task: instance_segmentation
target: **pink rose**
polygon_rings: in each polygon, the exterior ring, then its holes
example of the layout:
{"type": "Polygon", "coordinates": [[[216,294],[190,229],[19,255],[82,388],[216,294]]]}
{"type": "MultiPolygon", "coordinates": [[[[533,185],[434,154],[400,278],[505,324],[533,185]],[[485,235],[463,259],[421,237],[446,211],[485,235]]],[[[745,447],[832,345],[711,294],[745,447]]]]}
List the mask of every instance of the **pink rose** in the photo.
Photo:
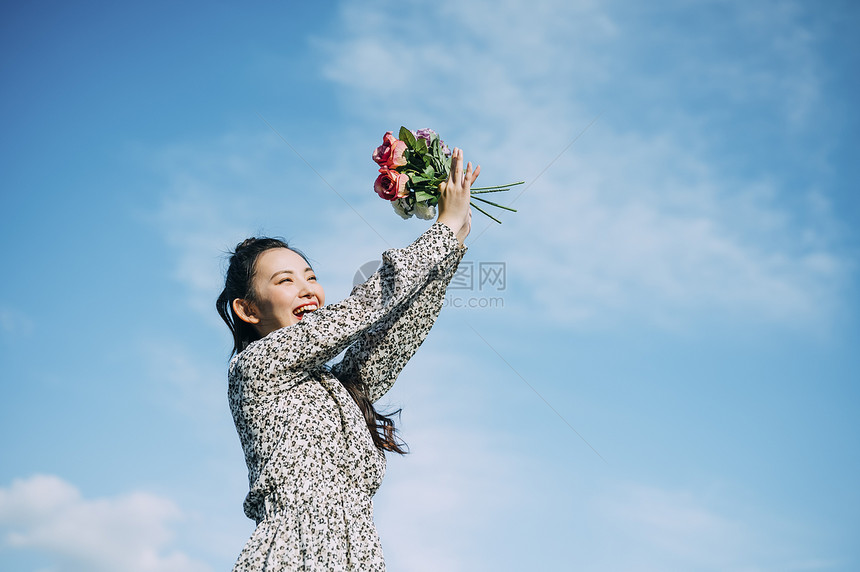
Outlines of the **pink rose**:
{"type": "Polygon", "coordinates": [[[381,198],[392,201],[396,199],[405,197],[409,194],[406,188],[406,184],[409,179],[407,174],[399,172],[383,167],[379,169],[380,174],[376,180],[374,186],[374,190],[381,198]]]}
{"type": "Polygon", "coordinates": [[[390,169],[405,165],[407,162],[404,153],[407,148],[406,143],[393,137],[392,132],[387,132],[383,138],[383,143],[374,151],[372,156],[373,160],[381,166],[390,169]]]}

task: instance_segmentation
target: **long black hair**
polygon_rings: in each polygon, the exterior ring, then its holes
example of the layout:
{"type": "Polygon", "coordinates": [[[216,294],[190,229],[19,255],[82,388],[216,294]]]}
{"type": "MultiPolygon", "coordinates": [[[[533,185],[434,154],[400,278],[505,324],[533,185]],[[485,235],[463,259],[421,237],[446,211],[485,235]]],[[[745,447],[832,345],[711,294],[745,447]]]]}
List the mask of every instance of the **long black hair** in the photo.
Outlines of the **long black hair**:
{"type": "MultiPolygon", "coordinates": [[[[237,245],[233,252],[229,253],[229,261],[223,290],[216,300],[216,309],[232,333],[233,339],[233,347],[231,355],[240,353],[251,343],[261,338],[256,329],[236,315],[233,305],[234,299],[244,299],[250,302],[256,302],[256,293],[253,287],[253,280],[256,269],[256,262],[261,254],[270,249],[285,248],[298,254],[312,267],[306,256],[298,250],[289,246],[285,241],[279,238],[253,237],[245,240],[237,245]]],[[[359,407],[362,413],[375,445],[380,451],[390,451],[402,454],[406,453],[405,444],[397,437],[393,417],[398,414],[398,410],[389,415],[383,415],[376,410],[367,395],[363,383],[357,379],[350,379],[342,375],[337,377],[359,407]]]]}

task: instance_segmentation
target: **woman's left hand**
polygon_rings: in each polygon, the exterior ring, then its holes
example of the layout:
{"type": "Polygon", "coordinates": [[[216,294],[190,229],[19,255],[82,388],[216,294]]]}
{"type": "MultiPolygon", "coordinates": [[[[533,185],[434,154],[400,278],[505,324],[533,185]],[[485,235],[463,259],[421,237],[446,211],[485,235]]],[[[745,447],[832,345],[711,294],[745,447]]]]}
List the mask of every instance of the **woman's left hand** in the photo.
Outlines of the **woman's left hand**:
{"type": "Polygon", "coordinates": [[[471,228],[470,188],[480,173],[480,165],[473,170],[471,162],[467,163],[464,174],[463,167],[463,153],[461,149],[455,148],[452,153],[451,167],[447,181],[440,184],[439,214],[437,220],[452,229],[462,245],[471,228]]]}

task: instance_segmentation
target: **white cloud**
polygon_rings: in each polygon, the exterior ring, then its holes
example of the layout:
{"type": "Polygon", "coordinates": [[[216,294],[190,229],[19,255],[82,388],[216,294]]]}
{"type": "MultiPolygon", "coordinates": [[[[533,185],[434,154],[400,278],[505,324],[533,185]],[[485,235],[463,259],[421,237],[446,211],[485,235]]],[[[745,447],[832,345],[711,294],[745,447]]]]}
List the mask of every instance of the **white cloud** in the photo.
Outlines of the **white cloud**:
{"type": "Polygon", "coordinates": [[[208,352],[204,355],[197,355],[181,342],[167,342],[160,340],[149,340],[138,345],[144,362],[148,367],[153,400],[182,414],[184,419],[203,429],[207,438],[225,439],[225,435],[220,431],[215,431],[215,427],[222,428],[229,417],[226,399],[226,353],[219,356],[214,352],[208,352]],[[213,354],[222,359],[213,362],[213,354]]]}
{"type": "MultiPolygon", "coordinates": [[[[372,192],[373,168],[364,164],[357,172],[367,173],[366,191],[356,197],[350,186],[355,186],[355,169],[347,165],[339,166],[323,180],[260,121],[259,129],[250,135],[228,134],[215,141],[177,145],[157,152],[156,170],[167,182],[158,210],[147,217],[171,250],[174,279],[185,288],[191,308],[208,320],[217,330],[227,331],[214,310],[214,302],[222,287],[227,258],[225,253],[247,237],[261,234],[282,237],[309,256],[333,302],[349,294],[356,269],[366,262],[379,259],[383,249],[408,245],[426,225],[404,223],[372,192]]],[[[298,148],[299,153],[307,153],[314,144],[304,141],[298,148]]],[[[369,152],[361,154],[369,164],[369,152]]],[[[329,163],[343,160],[335,157],[329,163]]]]}
{"type": "MultiPolygon", "coordinates": [[[[327,59],[324,74],[342,87],[356,113],[388,121],[395,117],[448,122],[437,127],[449,140],[481,153],[485,184],[536,176],[600,110],[603,117],[515,203],[521,212],[505,216],[505,225],[474,244],[505,258],[534,298],[555,303],[554,319],[592,327],[635,317],[673,328],[701,323],[702,316],[807,327],[828,323],[853,269],[848,260],[832,248],[828,229],[837,226],[834,217],[811,209],[781,186],[782,163],[762,164],[760,172],[744,177],[723,171],[721,157],[712,151],[715,138],[702,126],[735,108],[692,106],[677,93],[685,68],[712,97],[755,103],[780,114],[785,122],[801,125],[819,100],[809,37],[792,10],[769,11],[737,4],[721,16],[720,25],[743,34],[756,58],[751,61],[722,55],[717,35],[692,41],[688,29],[667,24],[658,31],[668,53],[658,54],[661,65],[678,73],[671,77],[637,69],[638,49],[649,33],[644,21],[599,2],[530,2],[527,11],[521,2],[442,2],[437,9],[407,4],[397,17],[405,29],[434,30],[426,35],[391,34],[386,4],[345,3],[335,39],[320,41],[327,59]],[[636,105],[659,107],[668,106],[662,124],[629,123],[636,105]],[[619,100],[618,89],[643,89],[643,99],[619,100]],[[392,76],[388,63],[396,56],[396,76],[392,76]]],[[[692,11],[670,3],[666,9],[693,17],[692,11]]],[[[473,239],[484,230],[481,216],[476,214],[473,239]]],[[[806,194],[822,196],[816,188],[806,194]]]]}
{"type": "Polygon", "coordinates": [[[515,513],[519,503],[517,488],[524,479],[518,467],[526,465],[504,440],[503,433],[474,421],[487,406],[481,397],[486,390],[484,377],[474,376],[475,359],[461,352],[452,353],[440,347],[443,336],[451,332],[433,331],[379,406],[384,412],[403,407],[403,414],[397,425],[411,452],[404,457],[389,454],[387,475],[374,500],[375,519],[389,569],[415,572],[442,570],[450,571],[486,569],[486,562],[496,562],[484,555],[485,543],[468,540],[476,531],[493,528],[508,515],[515,513]]]}
{"type": "Polygon", "coordinates": [[[689,491],[670,491],[636,485],[617,488],[614,498],[604,500],[604,515],[628,541],[642,549],[644,544],[657,553],[687,561],[695,568],[704,564],[710,564],[715,568],[726,569],[737,556],[739,551],[746,551],[756,543],[755,535],[741,523],[731,520],[708,509],[689,491]]]}
{"type": "MultiPolygon", "coordinates": [[[[636,48],[650,37],[641,20],[620,14],[610,3],[537,1],[523,11],[521,2],[476,2],[443,2],[432,10],[422,5],[403,5],[397,19],[435,32],[420,42],[408,34],[390,34],[390,16],[384,3],[344,3],[334,32],[315,41],[325,58],[322,73],[337,85],[351,114],[378,122],[431,121],[447,138],[481,154],[485,184],[541,176],[516,204],[520,213],[504,215],[505,225],[486,234],[482,216],[476,213],[472,254],[508,261],[513,286],[525,288],[533,298],[556,304],[551,319],[582,327],[607,327],[633,318],[683,330],[707,318],[788,325],[804,329],[828,324],[854,269],[832,246],[837,216],[823,207],[828,199],[821,189],[807,189],[808,201],[788,195],[772,165],[746,178],[725,171],[710,149],[713,138],[703,126],[722,109],[692,108],[675,93],[677,85],[657,82],[651,72],[637,69],[636,48]],[[630,109],[662,100],[671,111],[658,127],[630,122],[630,109]],[[596,104],[617,86],[643,91],[641,99],[596,104]],[[553,159],[600,110],[606,112],[570,150],[543,172],[553,159]],[[396,55],[396,76],[383,64],[396,55]],[[390,98],[393,79],[399,97],[390,98]]],[[[228,135],[204,145],[180,145],[164,152],[161,164],[170,184],[155,223],[176,254],[176,277],[188,287],[192,306],[221,329],[211,305],[223,279],[221,253],[249,234],[297,232],[298,244],[318,263],[335,300],[346,294],[356,267],[390,245],[406,245],[418,226],[383,222],[394,217],[374,196],[348,193],[368,164],[353,164],[360,153],[342,153],[327,159],[324,177],[338,189],[335,194],[262,121],[256,134],[228,135]],[[314,189],[312,203],[308,193],[272,192],[282,187],[314,189]],[[343,204],[343,195],[361,216],[343,204]],[[297,221],[296,212],[311,215],[297,221]]],[[[817,103],[817,79],[809,39],[790,9],[776,10],[771,20],[759,9],[736,5],[719,24],[738,31],[761,57],[749,62],[720,56],[717,37],[702,38],[687,47],[688,32],[668,26],[659,33],[674,56],[662,62],[679,77],[693,74],[699,87],[727,100],[763,102],[797,125],[817,103]]],[[[298,151],[306,156],[317,143],[304,141],[298,151]]]]}
{"type": "Polygon", "coordinates": [[[583,502],[577,494],[585,474],[604,464],[572,433],[517,379],[511,379],[503,362],[481,360],[481,351],[463,351],[472,340],[473,334],[457,322],[433,331],[384,401],[383,409],[404,407],[400,427],[411,453],[404,457],[389,456],[388,474],[374,500],[376,522],[390,569],[417,572],[436,570],[561,570],[569,564],[569,542],[584,516],[574,506],[583,502]],[[570,444],[580,455],[567,456],[570,444]]]}
{"type": "Polygon", "coordinates": [[[461,347],[458,339],[431,341],[418,352],[389,398],[404,409],[402,429],[412,453],[404,458],[390,458],[388,475],[375,499],[375,518],[390,568],[409,571],[499,569],[574,569],[592,572],[619,570],[634,572],[826,570],[842,569],[844,562],[828,551],[807,524],[789,515],[774,515],[763,500],[720,484],[684,485],[671,478],[647,486],[628,473],[618,477],[618,467],[604,464],[566,430],[544,405],[530,395],[517,403],[518,409],[506,400],[521,399],[496,363],[478,363],[471,355],[439,346],[461,347]],[[509,412],[506,423],[487,424],[492,409],[501,407],[509,412]]]}
{"type": "MultiPolygon", "coordinates": [[[[737,3],[740,27],[778,45],[770,61],[705,60],[669,41],[676,55],[674,80],[637,68],[634,18],[599,2],[538,2],[452,2],[399,5],[397,16],[387,14],[388,2],[345,2],[335,31],[316,41],[326,59],[320,69],[334,83],[353,123],[374,122],[381,132],[404,123],[437,128],[450,141],[481,157],[484,184],[537,176],[580,129],[602,110],[601,119],[525,193],[501,228],[494,227],[473,245],[470,257],[492,255],[508,261],[511,286],[553,303],[553,312],[529,314],[529,325],[552,319],[596,328],[637,317],[669,327],[690,328],[704,315],[807,326],[827,319],[852,268],[832,247],[833,215],[824,190],[809,189],[805,198],[789,197],[770,167],[745,177],[724,171],[713,155],[706,108],[676,108],[679,78],[691,78],[716,97],[738,102],[761,101],[788,123],[803,127],[819,97],[814,61],[795,21],[781,12],[773,19],[737,3]],[[657,128],[630,121],[638,112],[671,118],[657,128]],[[619,104],[616,89],[638,94],[619,104]],[[798,64],[783,74],[786,61],[798,64]],[[402,27],[392,32],[395,16],[402,27]]],[[[426,415],[404,433],[415,454],[393,464],[376,502],[378,522],[391,568],[408,570],[480,569],[495,539],[469,540],[469,531],[510,539],[518,523],[543,523],[540,506],[564,525],[586,528],[598,521],[606,528],[598,533],[560,528],[546,534],[561,545],[573,533],[592,540],[591,569],[667,570],[714,569],[713,561],[733,570],[822,569],[835,564],[826,558],[773,559],[750,543],[760,521],[739,516],[693,492],[635,485],[614,488],[588,484],[600,501],[565,521],[560,516],[581,508],[563,474],[548,486],[530,487],[525,460],[486,419],[471,422],[471,407],[486,400],[458,382],[486,377],[486,367],[463,367],[453,355],[429,352],[426,345],[415,358],[433,375],[416,375],[421,365],[412,365],[406,417],[426,415]],[[617,551],[619,533],[636,549],[629,558],[617,551]]],[[[303,164],[287,169],[293,153],[261,124],[259,132],[168,150],[163,170],[170,184],[156,223],[175,255],[177,277],[187,288],[194,307],[218,324],[211,304],[222,282],[218,253],[254,231],[285,234],[312,257],[333,300],[347,293],[355,269],[390,244],[400,246],[420,232],[419,224],[403,223],[370,193],[358,200],[344,190],[372,170],[364,151],[360,163],[341,152],[323,174],[385,238],[380,238],[303,164]],[[317,203],[302,211],[306,192],[287,196],[272,191],[287,186],[315,189],[317,203]]],[[[190,396],[198,393],[209,376],[191,358],[157,346],[150,351],[176,375],[168,380],[190,396]]],[[[550,558],[566,552],[564,547],[546,549],[550,558]]],[[[671,26],[653,31],[671,40],[671,26]]],[[[477,214],[473,239],[484,229],[477,214]]],[[[772,548],[784,539],[764,539],[772,548]]]]}
{"type": "Polygon", "coordinates": [[[170,500],[145,492],[136,492],[111,498],[84,499],[74,486],[56,476],[38,475],[13,481],[10,487],[0,488],[0,526],[5,532],[3,539],[7,549],[27,549],[49,556],[63,571],[98,572],[203,572],[211,570],[208,566],[179,551],[171,549],[173,534],[170,524],[182,518],[182,512],[170,500]]]}
{"type": "Polygon", "coordinates": [[[248,205],[242,198],[255,183],[255,170],[252,163],[260,151],[261,142],[245,140],[237,136],[226,136],[213,144],[216,150],[195,148],[191,146],[177,146],[163,151],[159,164],[168,186],[158,211],[150,215],[150,219],[176,254],[174,278],[187,289],[191,306],[215,325],[219,320],[214,310],[214,302],[220,290],[219,284],[223,279],[221,268],[223,254],[244,237],[243,225],[248,219],[248,205]],[[257,152],[241,153],[255,143],[257,152]]]}
{"type": "Polygon", "coordinates": [[[537,281],[520,278],[536,300],[551,300],[558,304],[555,318],[573,322],[604,323],[626,316],[641,316],[662,325],[675,326],[708,314],[737,319],[807,326],[831,318],[849,270],[848,263],[822,245],[805,241],[802,235],[815,236],[817,221],[792,220],[792,214],[781,207],[772,186],[732,181],[712,173],[690,174],[677,181],[648,167],[671,156],[681,163],[694,164],[697,160],[681,148],[653,151],[644,147],[628,152],[623,158],[591,157],[589,163],[593,171],[588,175],[561,168],[521,201],[523,216],[512,221],[510,233],[503,237],[511,269],[535,267],[544,269],[537,281]],[[531,228],[552,229],[527,241],[517,240],[531,228]],[[558,220],[557,205],[566,203],[565,220],[558,220]],[[576,192],[568,194],[564,176],[576,192]],[[737,185],[730,194],[724,189],[733,183],[737,185]],[[638,181],[628,178],[636,172],[638,181]]]}
{"type": "Polygon", "coordinates": [[[483,547],[463,541],[475,530],[492,528],[506,511],[510,513],[516,503],[516,487],[521,476],[511,469],[516,464],[514,457],[508,457],[489,434],[475,427],[453,426],[449,419],[437,418],[434,427],[412,428],[405,435],[414,453],[403,459],[390,459],[389,474],[375,500],[375,516],[390,569],[415,571],[454,570],[474,570],[484,560],[483,547]]]}
{"type": "Polygon", "coordinates": [[[589,511],[598,533],[598,551],[592,555],[590,570],[621,569],[633,572],[680,570],[714,570],[738,572],[789,570],[823,570],[840,569],[842,564],[836,559],[809,557],[807,540],[810,532],[790,522],[758,513],[758,507],[750,504],[749,498],[743,504],[725,489],[701,490],[656,487],[627,482],[606,486],[590,503],[589,511]],[[624,546],[624,551],[605,551],[609,543],[624,546]]]}

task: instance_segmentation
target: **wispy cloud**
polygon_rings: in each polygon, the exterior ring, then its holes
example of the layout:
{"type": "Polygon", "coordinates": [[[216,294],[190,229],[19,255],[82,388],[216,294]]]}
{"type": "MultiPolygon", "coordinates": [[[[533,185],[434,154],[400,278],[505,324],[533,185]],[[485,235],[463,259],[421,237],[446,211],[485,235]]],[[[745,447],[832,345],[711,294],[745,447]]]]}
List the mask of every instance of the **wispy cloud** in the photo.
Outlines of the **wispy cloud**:
{"type": "MultiPolygon", "coordinates": [[[[779,156],[763,160],[758,171],[731,172],[722,154],[733,106],[689,105],[690,90],[709,93],[708,98],[767,108],[777,122],[805,127],[819,100],[811,42],[791,9],[776,9],[768,20],[759,9],[734,6],[719,25],[739,32],[759,57],[750,61],[721,54],[722,36],[701,38],[688,47],[689,34],[668,23],[656,32],[639,28],[637,17],[610,4],[535,2],[525,15],[519,2],[443,2],[432,10],[405,4],[400,19],[434,31],[432,41],[416,43],[388,32],[386,5],[344,2],[334,33],[317,40],[323,74],[334,83],[350,115],[390,129],[405,121],[431,122],[452,141],[479,152],[486,183],[543,175],[516,203],[519,213],[507,216],[502,229],[475,217],[475,251],[508,261],[514,287],[524,288],[534,299],[557,302],[551,319],[580,327],[605,327],[631,319],[683,330],[709,317],[811,328],[827,325],[855,271],[848,258],[835,248],[839,217],[828,209],[828,193],[820,188],[786,189],[779,156]],[[647,67],[637,48],[657,32],[665,48],[658,71],[647,67]],[[600,112],[599,121],[544,173],[549,161],[600,112]],[[397,53],[396,99],[388,97],[393,81],[384,62],[397,53]],[[689,76],[697,79],[683,86],[658,80],[689,76]],[[516,269],[541,268],[538,275],[516,269]]],[[[356,177],[373,178],[369,163],[356,163],[355,154],[338,154],[315,166],[336,189],[334,193],[255,115],[259,130],[164,150],[160,163],[169,187],[155,221],[176,255],[176,277],[187,286],[192,305],[216,324],[212,303],[222,278],[220,253],[251,233],[300,231],[300,245],[319,261],[344,295],[355,268],[387,247],[406,245],[416,227],[379,222],[393,215],[370,192],[355,198],[356,177]],[[308,228],[306,216],[325,223],[308,228]],[[342,195],[360,215],[343,206],[342,195]]],[[[313,163],[311,149],[324,141],[290,142],[313,163]]],[[[682,6],[669,5],[667,14],[694,17],[682,6]]],[[[275,118],[267,118],[277,130],[285,128],[275,118]]]]}
{"type": "Polygon", "coordinates": [[[147,386],[153,400],[180,415],[195,426],[200,428],[205,438],[224,441],[232,438],[232,425],[226,434],[221,431],[227,424],[229,417],[226,401],[226,352],[219,356],[213,350],[199,356],[192,348],[176,340],[149,340],[139,343],[141,363],[145,364],[150,382],[147,386]],[[213,361],[213,356],[221,357],[219,361],[213,361]]]}
{"type": "MultiPolygon", "coordinates": [[[[581,481],[553,463],[559,458],[542,457],[527,444],[536,441],[564,451],[571,442],[583,453],[583,465],[592,468],[603,464],[584,446],[536,398],[511,415],[501,413],[508,423],[489,422],[492,416],[516,407],[512,402],[533,395],[528,389],[518,392],[520,380],[506,379],[499,369],[462,350],[462,340],[456,332],[433,332],[383,402],[404,408],[400,426],[411,451],[405,458],[389,457],[389,472],[375,500],[375,517],[389,565],[393,569],[414,571],[437,570],[527,569],[531,565],[553,569],[550,563],[566,557],[565,541],[571,533],[569,514],[573,481],[581,481]],[[542,434],[528,413],[536,409],[552,418],[550,434],[542,434]]],[[[463,331],[463,339],[471,338],[471,332],[463,331]]]]}
{"type": "Polygon", "coordinates": [[[594,554],[595,569],[622,569],[638,572],[652,570],[711,570],[742,571],[798,570],[823,570],[842,569],[838,559],[816,557],[804,551],[813,550],[801,540],[809,534],[801,526],[763,514],[747,500],[743,506],[725,490],[668,489],[628,482],[607,485],[591,503],[592,516],[597,528],[612,532],[614,541],[624,546],[624,551],[594,554]]]}
{"type": "Polygon", "coordinates": [[[699,165],[700,173],[679,173],[656,173],[649,165],[666,163],[670,157],[682,164],[695,165],[698,160],[680,147],[656,150],[644,142],[641,148],[631,150],[622,158],[590,157],[586,170],[597,168],[590,175],[560,168],[531,198],[523,219],[514,221],[513,238],[531,228],[553,229],[528,241],[506,241],[512,268],[540,267],[549,270],[536,281],[523,283],[536,299],[559,301],[556,318],[582,323],[611,322],[628,317],[643,318],[668,326],[681,326],[708,315],[737,320],[810,326],[831,319],[851,267],[847,261],[825,245],[802,238],[819,234],[820,220],[802,220],[779,205],[778,194],[771,185],[739,181],[711,172],[707,165],[699,165]],[[565,220],[558,220],[558,204],[566,204],[565,220]],[[566,174],[575,192],[569,192],[562,180],[566,174]]]}
{"type": "Polygon", "coordinates": [[[544,407],[527,399],[505,424],[488,424],[487,419],[501,402],[505,411],[514,412],[514,406],[505,400],[524,394],[498,369],[451,348],[432,334],[387,399],[404,408],[402,431],[413,452],[405,458],[390,458],[388,474],[375,500],[377,523],[390,567],[405,570],[523,569],[531,561],[549,569],[565,566],[587,571],[628,570],[632,572],[706,570],[755,571],[844,569],[840,554],[831,554],[803,521],[794,519],[793,514],[774,514],[765,501],[722,484],[678,483],[680,477],[649,485],[622,469],[601,463],[547,411],[548,423],[527,412],[544,407]],[[568,445],[581,454],[569,455],[568,445]]]}
{"type": "Polygon", "coordinates": [[[494,436],[475,427],[455,426],[446,419],[437,419],[436,426],[412,427],[406,435],[414,454],[404,459],[391,459],[388,475],[382,489],[375,499],[376,517],[388,564],[392,569],[418,571],[447,570],[454,571],[480,569],[483,563],[497,560],[482,556],[484,545],[478,548],[467,540],[468,531],[492,528],[518,507],[518,489],[522,476],[516,472],[517,460],[501,449],[494,436]],[[452,534],[454,528],[462,533],[452,534]]]}
{"type": "Polygon", "coordinates": [[[3,540],[7,549],[36,551],[48,557],[62,570],[72,572],[113,572],[119,570],[131,572],[207,572],[211,570],[208,566],[171,547],[173,536],[172,525],[184,516],[178,507],[168,499],[147,492],[135,492],[111,498],[85,499],[73,485],[56,476],[36,475],[28,478],[15,480],[10,486],[0,488],[0,526],[5,532],[3,540]]]}
{"type": "Polygon", "coordinates": [[[214,305],[222,278],[221,270],[223,254],[244,237],[250,216],[250,206],[241,198],[253,193],[255,185],[260,185],[260,174],[254,159],[261,154],[266,155],[265,140],[245,139],[235,135],[226,135],[216,142],[198,145],[176,145],[157,153],[156,168],[166,184],[158,211],[146,214],[174,254],[174,280],[185,286],[190,304],[200,314],[209,318],[213,324],[218,320],[214,305]],[[257,152],[247,152],[252,145],[257,152]]]}
{"type": "MultiPolygon", "coordinates": [[[[671,3],[664,7],[665,21],[658,31],[641,28],[636,15],[611,4],[536,2],[525,12],[519,2],[443,2],[437,11],[408,5],[397,18],[435,32],[417,43],[408,35],[387,34],[385,6],[345,3],[336,40],[321,41],[326,76],[350,95],[346,106],[374,121],[442,121],[436,127],[465,147],[483,152],[484,178],[496,181],[533,176],[594,116],[603,111],[600,121],[517,202],[520,213],[506,217],[505,227],[482,238],[478,245],[504,255],[513,268],[542,268],[534,283],[523,271],[519,284],[540,300],[555,300],[553,318],[572,324],[605,326],[623,319],[642,319],[669,327],[687,327],[705,316],[806,327],[827,323],[853,271],[849,260],[834,248],[831,229],[838,227],[835,215],[811,206],[827,198],[817,189],[784,189],[788,157],[766,156],[752,173],[726,171],[726,157],[718,153],[731,135],[725,129],[742,121],[731,114],[765,108],[769,122],[760,136],[782,137],[781,121],[807,128],[818,100],[818,81],[807,31],[798,23],[796,11],[773,5],[775,11],[735,5],[719,18],[719,25],[743,35],[745,52],[758,54],[749,61],[724,52],[725,34],[694,39],[676,19],[708,16],[671,3]],[[650,64],[636,51],[642,45],[666,47],[650,64]],[[395,100],[386,96],[394,87],[386,65],[394,53],[398,59],[395,100]],[[692,93],[708,94],[699,107],[685,100],[692,93]],[[699,78],[681,86],[678,77],[699,78]],[[724,128],[718,134],[710,127],[715,121],[724,128]],[[661,42],[644,42],[659,33],[661,42]],[[642,106],[639,118],[628,112],[642,106]]],[[[476,217],[476,236],[483,223],[476,217]]]]}
{"type": "Polygon", "coordinates": [[[642,552],[650,552],[665,556],[668,561],[675,558],[685,561],[695,568],[707,563],[717,568],[739,564],[733,561],[740,551],[745,552],[757,543],[754,535],[743,523],[732,520],[715,512],[707,507],[689,491],[669,491],[638,485],[628,485],[614,490],[616,496],[610,499],[603,498],[604,518],[613,523],[620,535],[625,536],[625,543],[636,546],[640,554],[632,557],[642,557],[642,552]]]}
{"type": "MultiPolygon", "coordinates": [[[[155,151],[155,170],[166,183],[157,210],[145,216],[168,246],[174,279],[182,286],[190,306],[217,328],[226,330],[214,310],[214,302],[223,285],[223,273],[226,267],[226,252],[248,236],[263,234],[282,237],[309,256],[327,289],[331,288],[330,301],[346,296],[351,289],[354,274],[363,263],[379,259],[382,251],[393,246],[402,247],[414,239],[418,231],[415,226],[404,224],[372,191],[373,169],[364,164],[358,168],[329,161],[311,168],[259,118],[254,115],[251,133],[226,133],[217,140],[179,144],[155,151]],[[355,173],[367,170],[366,192],[355,197],[355,173]],[[334,189],[314,171],[324,167],[335,170],[325,173],[334,189]],[[346,199],[355,210],[344,205],[346,199]]],[[[314,141],[291,142],[299,152],[309,154],[318,144],[314,141]]],[[[370,163],[369,152],[361,154],[370,163]]]]}

